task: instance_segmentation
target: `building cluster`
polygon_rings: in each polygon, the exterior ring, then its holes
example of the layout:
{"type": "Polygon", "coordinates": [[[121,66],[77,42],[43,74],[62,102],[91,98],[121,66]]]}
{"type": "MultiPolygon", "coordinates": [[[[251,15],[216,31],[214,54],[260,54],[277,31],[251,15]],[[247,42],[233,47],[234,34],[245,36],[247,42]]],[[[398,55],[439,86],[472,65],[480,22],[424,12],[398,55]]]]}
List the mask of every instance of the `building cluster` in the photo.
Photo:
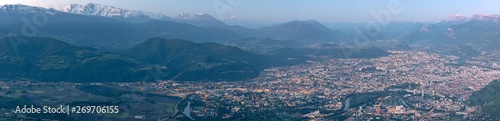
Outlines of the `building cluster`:
{"type": "MultiPolygon", "coordinates": [[[[341,112],[350,114],[350,118],[363,119],[385,119],[389,117],[396,119],[413,119],[421,117],[427,117],[445,119],[452,113],[467,115],[471,111],[462,101],[474,91],[481,89],[493,80],[500,78],[500,70],[499,61],[500,55],[486,55],[472,58],[465,61],[457,56],[415,51],[390,51],[392,55],[378,58],[328,58],[293,66],[268,68],[262,71],[260,76],[251,81],[221,82],[180,82],[171,80],[154,82],[112,83],[116,86],[131,87],[136,91],[147,92],[172,96],[183,97],[193,94],[201,96],[201,100],[204,104],[203,108],[191,110],[194,117],[218,117],[229,118],[255,112],[272,111],[303,118],[327,119],[341,112]],[[401,92],[405,94],[398,96],[386,96],[359,106],[350,106],[351,101],[348,95],[372,92],[383,92],[388,90],[401,92]],[[399,88],[390,88],[392,86],[401,84],[414,84],[419,86],[399,88]],[[315,109],[305,113],[287,113],[287,111],[294,111],[303,109],[315,109]]],[[[8,87],[0,84],[3,89],[8,87]]]]}
{"type": "Polygon", "coordinates": [[[412,89],[406,89],[410,94],[405,96],[405,100],[412,100],[410,107],[388,106],[386,113],[397,114],[420,111],[414,109],[431,110],[437,110],[447,112],[459,112],[464,108],[464,104],[455,98],[460,97],[465,97],[487,85],[490,81],[500,78],[500,69],[495,61],[472,61],[460,62],[460,58],[456,56],[414,51],[391,51],[392,55],[386,57],[366,59],[329,59],[325,61],[310,61],[306,64],[286,67],[278,67],[265,69],[255,81],[243,82],[185,82],[165,81],[153,85],[157,87],[156,93],[169,94],[180,96],[191,94],[203,95],[210,106],[223,106],[235,113],[242,111],[255,111],[278,110],[289,108],[314,108],[320,110],[340,110],[347,105],[346,96],[355,93],[377,92],[386,90],[389,86],[408,83],[421,85],[412,89]]]}

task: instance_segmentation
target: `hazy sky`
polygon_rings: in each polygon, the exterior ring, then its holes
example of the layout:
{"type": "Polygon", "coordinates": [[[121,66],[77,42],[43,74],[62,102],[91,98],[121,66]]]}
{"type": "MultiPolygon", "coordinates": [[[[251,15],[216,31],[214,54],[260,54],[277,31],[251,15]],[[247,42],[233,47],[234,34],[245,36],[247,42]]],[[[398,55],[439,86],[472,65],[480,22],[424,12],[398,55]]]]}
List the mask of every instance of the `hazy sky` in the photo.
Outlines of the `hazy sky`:
{"type": "Polygon", "coordinates": [[[302,20],[313,19],[325,22],[363,22],[374,21],[375,19],[370,12],[372,11],[377,12],[389,9],[388,4],[395,2],[399,2],[402,9],[401,13],[391,15],[392,21],[408,21],[439,20],[443,19],[450,15],[457,14],[463,14],[469,16],[475,14],[496,14],[500,13],[500,1],[496,0],[0,0],[0,4],[13,4],[18,3],[37,6],[48,7],[59,9],[71,3],[87,4],[88,3],[98,3],[128,9],[162,13],[170,16],[177,15],[182,12],[197,13],[207,13],[219,19],[230,16],[245,17],[250,20],[276,22],[283,22],[293,20],[302,20]]]}

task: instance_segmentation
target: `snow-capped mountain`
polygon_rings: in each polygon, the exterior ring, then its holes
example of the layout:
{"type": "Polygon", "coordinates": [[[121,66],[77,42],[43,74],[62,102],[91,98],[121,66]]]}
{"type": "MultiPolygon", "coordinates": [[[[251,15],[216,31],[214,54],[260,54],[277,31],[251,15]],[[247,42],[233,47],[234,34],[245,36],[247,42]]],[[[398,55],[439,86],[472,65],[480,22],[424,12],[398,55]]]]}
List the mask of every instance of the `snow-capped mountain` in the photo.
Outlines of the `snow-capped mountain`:
{"type": "Polygon", "coordinates": [[[468,17],[461,15],[454,15],[447,18],[440,22],[432,24],[427,25],[421,28],[408,36],[407,40],[411,42],[415,42],[420,41],[430,43],[428,42],[444,44],[468,45],[472,45],[478,49],[483,50],[498,50],[500,45],[500,15],[496,14],[476,14],[468,17]]]}
{"type": "Polygon", "coordinates": [[[172,19],[183,20],[199,21],[208,20],[216,19],[211,16],[207,14],[203,13],[195,14],[184,12],[180,14],[171,18],[174,18],[172,19]]]}
{"type": "Polygon", "coordinates": [[[183,23],[191,24],[196,26],[209,27],[223,27],[227,26],[225,23],[215,18],[208,14],[203,13],[197,14],[193,14],[184,12],[176,16],[172,17],[172,21],[183,23]]]}
{"type": "Polygon", "coordinates": [[[500,15],[494,14],[488,14],[490,15],[484,14],[476,14],[469,17],[468,17],[464,15],[459,14],[455,15],[452,15],[445,19],[437,23],[432,24],[424,26],[419,29],[419,32],[429,35],[436,31],[437,28],[441,29],[441,31],[448,31],[448,33],[452,33],[452,31],[449,27],[453,25],[459,25],[467,23],[476,22],[489,22],[496,23],[500,22],[500,15]]]}
{"type": "Polygon", "coordinates": [[[54,14],[58,13],[60,12],[54,9],[48,9],[40,7],[29,6],[20,4],[9,4],[7,5],[0,5],[0,14],[1,12],[6,13],[16,13],[20,14],[33,13],[37,13],[54,14]]]}
{"type": "MultiPolygon", "coordinates": [[[[237,33],[227,29],[198,27],[196,26],[169,21],[154,20],[154,19],[141,23],[134,23],[118,20],[121,18],[111,17],[101,17],[100,14],[90,15],[85,15],[69,13],[44,8],[21,5],[6,5],[0,7],[0,37],[5,36],[10,36],[13,34],[31,36],[46,36],[56,38],[69,43],[81,46],[89,46],[95,48],[106,50],[110,50],[122,48],[136,44],[143,40],[153,37],[174,38],[190,40],[197,42],[218,42],[223,43],[227,41],[244,37],[237,33]],[[56,13],[45,19],[33,15],[43,15],[47,12],[56,13]],[[38,17],[38,20],[33,20],[32,17],[38,17]]],[[[92,11],[88,10],[87,13],[95,13],[92,11]]],[[[111,14],[102,14],[105,15],[113,15],[111,14]]],[[[128,17],[133,19],[133,16],[128,17]]],[[[82,11],[86,9],[81,9],[82,11]]]]}
{"type": "Polygon", "coordinates": [[[242,21],[246,20],[246,16],[236,16],[232,15],[234,16],[228,16],[224,17],[224,19],[222,20],[227,21],[242,21]]]}
{"type": "Polygon", "coordinates": [[[220,21],[213,17],[208,14],[203,13],[197,14],[186,13],[184,12],[179,15],[173,17],[169,17],[163,14],[159,13],[148,12],[124,9],[111,6],[93,3],[90,3],[85,5],[75,4],[71,4],[63,8],[61,11],[69,13],[84,15],[102,16],[103,17],[113,18],[130,22],[140,23],[155,19],[158,20],[169,21],[173,21],[181,23],[185,23],[197,26],[206,27],[219,27],[228,26],[224,22],[220,21]]]}
{"type": "Polygon", "coordinates": [[[471,21],[475,21],[492,22],[499,22],[500,20],[500,15],[496,14],[476,14],[469,17],[466,17],[468,16],[457,14],[459,15],[452,15],[450,16],[446,19],[441,22],[450,22],[459,23],[463,23],[471,21]]]}
{"type": "Polygon", "coordinates": [[[470,22],[472,20],[477,21],[493,22],[495,22],[496,23],[500,21],[500,15],[496,14],[476,14],[472,16],[469,19],[470,22]]]}
{"type": "Polygon", "coordinates": [[[455,14],[457,15],[453,15],[447,16],[449,17],[442,21],[448,22],[457,21],[467,21],[469,18],[466,16],[462,14],[455,14]]]}
{"type": "Polygon", "coordinates": [[[75,4],[71,4],[63,8],[61,11],[69,13],[85,15],[101,16],[105,17],[122,19],[131,22],[143,22],[148,21],[152,19],[163,20],[167,20],[171,19],[169,17],[159,13],[146,12],[140,11],[123,9],[110,6],[93,3],[90,3],[85,5],[75,4]]]}

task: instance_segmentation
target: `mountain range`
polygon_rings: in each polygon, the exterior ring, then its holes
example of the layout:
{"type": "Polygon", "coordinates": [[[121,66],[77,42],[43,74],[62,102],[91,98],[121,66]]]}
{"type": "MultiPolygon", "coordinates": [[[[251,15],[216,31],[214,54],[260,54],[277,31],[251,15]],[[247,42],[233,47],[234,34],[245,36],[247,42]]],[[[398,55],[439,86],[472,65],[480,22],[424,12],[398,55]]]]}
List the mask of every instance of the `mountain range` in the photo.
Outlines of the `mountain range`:
{"type": "Polygon", "coordinates": [[[234,46],[224,45],[212,42],[196,43],[190,41],[177,39],[151,38],[129,49],[116,53],[100,51],[89,47],[82,47],[69,44],[52,38],[42,37],[16,36],[0,38],[0,80],[8,80],[12,79],[25,78],[43,81],[95,82],[151,81],[157,79],[171,79],[179,81],[224,81],[245,80],[257,77],[263,69],[275,66],[283,66],[299,64],[311,59],[310,55],[317,56],[329,56],[337,58],[351,58],[368,57],[366,58],[385,56],[389,54],[385,51],[377,49],[363,49],[358,53],[347,56],[343,54],[342,48],[318,49],[284,48],[273,51],[272,54],[267,55],[248,52],[234,46]]]}
{"type": "MultiPolygon", "coordinates": [[[[71,43],[88,46],[104,48],[120,48],[129,47],[142,41],[152,37],[156,37],[191,40],[197,42],[216,42],[225,44],[232,40],[250,37],[268,38],[278,40],[293,40],[299,43],[310,44],[329,42],[349,42],[358,34],[350,29],[359,26],[352,26],[346,29],[337,28],[333,30],[314,20],[301,21],[297,20],[261,28],[262,29],[254,29],[238,26],[231,26],[207,14],[197,14],[183,13],[177,16],[170,17],[162,14],[132,10],[123,9],[94,3],[90,3],[85,5],[71,4],[60,10],[21,5],[5,5],[1,7],[0,12],[2,15],[0,24],[4,25],[5,27],[0,28],[0,36],[4,36],[10,33],[20,33],[24,23],[20,21],[25,16],[21,16],[21,14],[32,16],[37,13],[52,15],[49,19],[49,25],[45,26],[37,27],[39,36],[50,36],[71,43]],[[107,33],[113,33],[121,35],[121,37],[111,37],[105,36],[97,37],[83,33],[68,35],[59,35],[57,30],[51,31],[46,31],[46,28],[65,26],[70,26],[66,28],[77,28],[89,31],[97,31],[107,33]],[[172,25],[178,27],[174,30],[158,27],[153,31],[140,27],[141,25],[148,26],[158,26],[169,27],[172,25]],[[65,21],[60,23],[56,23],[51,21],[65,21]],[[99,25],[103,27],[97,27],[89,24],[99,25]],[[211,35],[219,33],[217,37],[211,35]]],[[[397,38],[401,39],[409,44],[417,42],[462,45],[472,45],[479,50],[498,50],[499,38],[496,31],[498,30],[499,15],[490,15],[478,14],[470,17],[459,15],[453,15],[439,22],[430,24],[410,22],[391,22],[380,31],[380,36],[374,37],[369,37],[373,40],[397,38]]],[[[62,33],[74,31],[61,29],[62,33]]]]}
{"type": "Polygon", "coordinates": [[[101,4],[93,3],[89,3],[85,5],[77,4],[71,4],[65,7],[61,11],[63,12],[82,15],[98,16],[117,19],[119,20],[136,23],[143,23],[152,20],[174,21],[174,22],[190,24],[195,26],[206,27],[221,27],[228,26],[224,22],[220,21],[213,17],[207,14],[202,13],[198,14],[193,14],[184,12],[176,16],[170,17],[160,13],[147,12],[134,10],[129,10],[101,4]]]}
{"type": "MultiPolygon", "coordinates": [[[[310,41],[306,37],[320,35],[311,39],[324,40],[330,40],[334,37],[328,29],[319,23],[309,22],[293,22],[263,29],[262,30],[245,28],[240,26],[230,26],[214,18],[207,14],[192,14],[184,13],[178,16],[171,17],[145,12],[121,9],[110,6],[95,4],[80,5],[76,4],[72,4],[66,7],[61,11],[17,4],[18,5],[8,5],[2,6],[0,19],[5,20],[0,22],[3,27],[0,30],[0,36],[6,36],[14,33],[17,35],[25,35],[22,30],[26,29],[26,21],[20,21],[27,17],[32,17],[36,15],[50,15],[45,23],[41,26],[31,26],[27,29],[35,29],[34,34],[40,36],[54,37],[63,41],[79,45],[108,49],[124,49],[152,37],[158,37],[174,39],[184,39],[199,42],[210,42],[227,43],[228,41],[247,37],[263,37],[296,39],[308,43],[318,42],[316,40],[310,41]],[[302,33],[311,30],[315,30],[321,34],[307,33],[302,33]],[[284,30],[287,28],[295,28],[304,30],[290,31],[284,30]],[[134,20],[139,20],[145,22],[139,22],[134,20]],[[285,34],[291,34],[292,36],[288,36],[285,34]]],[[[35,22],[27,20],[28,24],[32,25],[35,22]]]]}
{"type": "Polygon", "coordinates": [[[55,39],[43,37],[13,36],[0,38],[0,72],[0,80],[7,80],[21,78],[25,78],[43,81],[95,82],[149,81],[157,79],[172,79],[180,81],[223,81],[244,80],[257,77],[263,69],[273,66],[283,66],[296,64],[304,62],[303,60],[290,60],[273,56],[262,55],[248,52],[233,46],[222,45],[214,42],[199,43],[195,43],[185,40],[174,39],[152,38],[120,53],[112,53],[96,50],[92,48],[75,46],[55,39]]]}
{"type": "Polygon", "coordinates": [[[170,20],[170,17],[164,15],[159,13],[146,12],[133,10],[128,10],[100,4],[92,3],[90,3],[85,5],[75,4],[71,4],[63,8],[61,11],[64,12],[83,15],[101,16],[106,17],[113,18],[125,21],[139,23],[146,22],[153,19],[162,20],[170,20]]]}
{"type": "MultiPolygon", "coordinates": [[[[184,12],[178,15],[170,17],[160,13],[156,13],[140,11],[123,9],[111,6],[104,5],[95,3],[90,3],[85,5],[75,4],[71,4],[65,7],[61,11],[63,12],[80,15],[97,16],[116,19],[117,20],[129,22],[134,23],[144,23],[153,20],[168,21],[188,24],[199,27],[206,27],[227,29],[235,32],[242,35],[255,36],[261,35],[261,33],[257,30],[239,26],[231,26],[219,20],[208,14],[202,13],[196,14],[188,13],[184,12]]],[[[183,39],[182,37],[178,39],[183,39]]]]}
{"type": "Polygon", "coordinates": [[[277,40],[268,38],[254,37],[250,37],[246,38],[240,39],[230,41],[228,44],[232,46],[235,46],[247,51],[256,53],[267,54],[271,53],[276,50],[278,49],[287,47],[292,48],[297,48],[304,47],[304,45],[297,42],[293,40],[277,40]]]}
{"type": "Polygon", "coordinates": [[[59,11],[54,9],[48,9],[40,7],[29,6],[20,4],[14,4],[12,5],[1,5],[0,8],[0,13],[5,14],[19,14],[34,13],[51,14],[59,13],[59,11]]]}
{"type": "MultiPolygon", "coordinates": [[[[281,46],[288,47],[319,42],[326,38],[330,39],[336,37],[329,35],[336,32],[325,27],[316,21],[295,21],[266,28],[259,30],[236,26],[228,26],[221,22],[211,21],[216,19],[207,14],[182,14],[176,17],[161,17],[165,20],[160,20],[146,12],[125,10],[109,6],[94,4],[82,5],[72,4],[61,11],[23,5],[3,5],[0,10],[0,36],[4,36],[1,50],[2,64],[4,75],[0,75],[2,79],[27,78],[46,81],[83,81],[87,80],[98,81],[120,81],[127,78],[132,81],[143,80],[144,77],[154,77],[162,79],[189,80],[243,80],[257,77],[262,69],[274,66],[291,65],[304,62],[309,58],[305,58],[307,53],[286,53],[276,52],[281,46]],[[281,40],[265,39],[258,45],[267,44],[278,47],[267,53],[254,53],[243,50],[237,47],[219,44],[240,39],[248,36],[271,36],[289,38],[297,40],[281,40]],[[18,21],[31,17],[41,15],[48,15],[47,21],[42,23],[38,21],[18,21]],[[320,35],[318,40],[306,41],[305,36],[320,35]],[[12,41],[21,38],[25,41],[19,45],[12,46],[12,41]],[[190,25],[189,21],[202,22],[198,25],[190,25]],[[26,26],[33,30],[26,35],[26,26]],[[296,28],[297,31],[287,31],[286,28],[296,28]],[[148,20],[144,22],[130,22],[133,20],[148,20]],[[300,33],[312,30],[319,33],[300,33]],[[171,20],[185,20],[184,24],[171,20]],[[139,18],[148,16],[150,20],[139,18]],[[214,24],[200,25],[205,22],[214,24]],[[301,44],[287,43],[296,41],[301,44]],[[119,75],[115,78],[109,76],[111,75],[119,75]],[[208,18],[206,19],[193,19],[195,18],[208,18]],[[289,37],[285,34],[294,35],[289,37]],[[52,75],[47,77],[41,75],[52,75]],[[96,73],[107,74],[102,75],[96,73]]],[[[246,43],[255,40],[251,38],[240,42],[246,43]]]]}
{"type": "Polygon", "coordinates": [[[440,22],[424,26],[410,34],[410,35],[406,37],[406,41],[411,43],[415,42],[436,43],[440,44],[463,45],[472,45],[475,49],[488,51],[489,50],[498,50],[500,45],[500,15],[486,15],[478,14],[470,17],[460,16],[453,16],[440,22]]]}
{"type": "Polygon", "coordinates": [[[130,58],[96,50],[91,48],[74,46],[55,39],[42,37],[13,36],[0,38],[0,78],[3,80],[7,80],[19,78],[27,78],[42,81],[47,81],[92,82],[105,82],[128,81],[151,81],[149,80],[142,80],[151,75],[152,70],[158,70],[151,66],[135,61],[130,58]]]}
{"type": "Polygon", "coordinates": [[[281,66],[295,64],[302,61],[293,61],[280,58],[252,53],[245,51],[233,46],[229,46],[211,42],[203,43],[195,43],[184,40],[172,39],[152,38],[126,51],[125,53],[137,59],[148,63],[161,65],[167,67],[170,73],[167,77],[177,80],[239,80],[257,77],[262,69],[273,66],[281,66]]]}
{"type": "MultiPolygon", "coordinates": [[[[184,13],[178,16],[170,17],[161,14],[122,9],[110,6],[95,4],[79,5],[73,3],[62,10],[48,9],[17,4],[0,6],[0,35],[2,42],[0,46],[0,66],[9,68],[0,68],[0,78],[4,79],[21,78],[29,78],[47,81],[81,81],[88,80],[99,81],[144,80],[144,77],[153,77],[157,79],[194,80],[243,80],[257,77],[261,70],[268,67],[290,65],[301,63],[311,59],[315,56],[328,56],[336,58],[370,58],[390,55],[387,51],[371,46],[355,47],[345,46],[341,43],[349,42],[357,33],[343,29],[331,29],[314,20],[296,20],[257,29],[228,25],[207,14],[194,14],[184,13]],[[32,18],[47,15],[46,21],[32,18]],[[15,45],[19,37],[23,40],[21,44],[15,45]],[[343,53],[355,49],[357,53],[343,53]],[[109,75],[118,75],[115,79],[109,75]],[[55,75],[46,77],[41,75],[55,75]],[[100,75],[96,73],[102,73],[107,75],[100,75]]],[[[408,44],[421,43],[432,43],[456,45],[467,55],[476,56],[481,54],[478,50],[496,50],[500,42],[498,34],[500,30],[500,15],[476,15],[471,17],[453,16],[440,22],[426,25],[419,23],[391,23],[382,31],[380,36],[372,37],[372,40],[396,38],[408,44]]]]}
{"type": "MultiPolygon", "coordinates": [[[[341,35],[341,32],[331,30],[315,20],[299,21],[292,21],[285,23],[262,28],[263,29],[252,29],[240,26],[231,26],[207,14],[202,13],[198,14],[182,13],[176,16],[169,17],[160,13],[156,13],[132,10],[123,9],[115,7],[93,3],[90,3],[85,5],[75,4],[70,4],[59,11],[51,9],[51,13],[60,14],[64,13],[89,16],[109,18],[116,20],[132,23],[146,23],[150,21],[166,21],[189,24],[195,26],[203,28],[218,28],[232,31],[244,37],[266,37],[279,40],[286,39],[293,39],[301,41],[305,43],[312,43],[328,41],[338,41],[341,35]]],[[[19,5],[8,5],[11,6],[21,6],[28,9],[31,6],[19,5]]],[[[197,39],[187,38],[176,38],[179,39],[187,39],[195,41],[197,39]]],[[[38,10],[38,13],[48,13],[41,10],[38,10]]],[[[32,7],[37,9],[45,9],[38,7],[32,7]]],[[[153,35],[148,37],[154,37],[153,35]]],[[[57,16],[52,18],[57,18],[57,16]]]]}
{"type": "Polygon", "coordinates": [[[0,26],[0,36],[14,35],[39,36],[53,37],[62,41],[78,45],[98,48],[101,49],[125,49],[152,37],[158,37],[176,39],[185,39],[200,42],[218,42],[222,43],[226,41],[237,39],[243,37],[235,32],[230,30],[218,28],[200,27],[187,24],[174,22],[170,21],[152,20],[142,23],[133,23],[117,20],[112,18],[74,14],[67,13],[54,10],[22,5],[5,5],[0,13],[0,26]],[[41,25],[35,25],[36,21],[30,21],[32,16],[43,15],[49,15],[47,21],[41,25]]]}
{"type": "Polygon", "coordinates": [[[339,42],[340,40],[340,32],[337,32],[330,29],[324,26],[320,23],[314,20],[300,21],[296,20],[284,23],[262,28],[262,30],[268,37],[281,40],[287,40],[291,39],[300,41],[306,43],[329,42],[339,42]]]}
{"type": "Polygon", "coordinates": [[[206,27],[221,27],[228,26],[228,25],[221,21],[213,17],[208,14],[203,13],[197,14],[193,14],[184,12],[176,16],[172,17],[172,21],[178,22],[181,23],[185,23],[197,26],[206,27]]]}

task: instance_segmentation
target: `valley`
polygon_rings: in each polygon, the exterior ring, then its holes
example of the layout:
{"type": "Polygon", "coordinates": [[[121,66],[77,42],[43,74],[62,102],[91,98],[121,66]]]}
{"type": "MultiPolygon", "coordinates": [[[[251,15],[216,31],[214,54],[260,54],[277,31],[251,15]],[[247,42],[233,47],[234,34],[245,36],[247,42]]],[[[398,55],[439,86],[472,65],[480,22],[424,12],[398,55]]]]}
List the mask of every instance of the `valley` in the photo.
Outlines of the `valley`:
{"type": "MultiPolygon", "coordinates": [[[[0,4],[0,120],[160,120],[164,121],[191,120],[225,121],[240,120],[402,120],[498,120],[498,88],[500,76],[500,14],[488,14],[454,15],[437,20],[390,21],[383,23],[336,22],[299,17],[304,10],[297,10],[297,15],[300,19],[281,18],[270,24],[248,27],[227,23],[236,23],[247,16],[225,16],[242,11],[235,10],[228,13],[197,13],[182,12],[176,15],[122,8],[98,3],[77,4],[73,3],[57,9],[20,4],[0,4]],[[67,114],[16,113],[15,109],[23,105],[28,107],[59,106],[68,106],[67,114]],[[116,107],[116,113],[87,113],[93,107],[116,107]],[[70,107],[82,106],[85,113],[75,113],[70,107]]],[[[351,14],[334,17],[340,20],[359,15],[351,14]]],[[[398,19],[399,15],[388,13],[386,19],[398,19]]],[[[249,6],[241,5],[242,10],[249,6]]],[[[306,16],[317,15],[310,13],[306,16]]]]}

